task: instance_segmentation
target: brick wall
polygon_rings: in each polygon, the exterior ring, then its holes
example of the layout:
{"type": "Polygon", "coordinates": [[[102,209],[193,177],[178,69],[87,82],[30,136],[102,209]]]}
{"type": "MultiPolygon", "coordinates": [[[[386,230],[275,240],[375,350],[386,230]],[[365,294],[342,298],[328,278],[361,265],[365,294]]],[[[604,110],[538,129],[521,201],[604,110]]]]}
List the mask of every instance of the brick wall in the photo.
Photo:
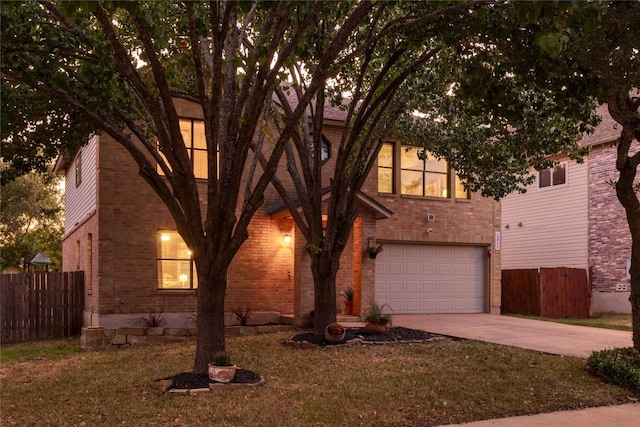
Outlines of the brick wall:
{"type": "Polygon", "coordinates": [[[614,292],[618,284],[628,284],[627,273],[627,262],[631,255],[631,237],[625,213],[617,198],[615,189],[608,181],[617,180],[618,173],[615,168],[616,148],[609,144],[594,148],[590,154],[589,167],[589,265],[593,267],[593,291],[614,292]]]}

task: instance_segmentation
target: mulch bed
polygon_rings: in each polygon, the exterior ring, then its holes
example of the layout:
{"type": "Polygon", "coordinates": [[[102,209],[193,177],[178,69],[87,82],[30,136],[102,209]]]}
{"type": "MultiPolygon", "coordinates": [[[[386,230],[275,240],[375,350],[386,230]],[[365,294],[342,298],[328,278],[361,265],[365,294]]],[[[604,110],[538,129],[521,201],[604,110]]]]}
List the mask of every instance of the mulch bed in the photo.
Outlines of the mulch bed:
{"type": "MultiPolygon", "coordinates": [[[[218,382],[211,380],[207,374],[196,374],[188,372],[184,372],[170,377],[163,378],[163,380],[172,380],[173,384],[167,389],[187,389],[191,390],[196,389],[204,389],[209,387],[209,384],[219,384],[218,382]]],[[[237,368],[233,380],[227,384],[258,384],[261,380],[261,376],[253,371],[237,368]]]]}
{"type": "MultiPolygon", "coordinates": [[[[450,338],[444,336],[423,331],[401,327],[391,327],[389,334],[367,334],[363,328],[346,328],[345,340],[340,343],[333,343],[326,340],[323,335],[317,335],[310,332],[297,334],[290,339],[294,342],[300,342],[305,341],[319,347],[340,345],[344,345],[347,341],[358,339],[364,342],[377,343],[397,343],[426,341],[434,339],[450,338]]],[[[208,374],[196,374],[185,372],[162,379],[167,380],[172,380],[173,384],[167,390],[173,389],[188,390],[209,388],[209,384],[220,384],[209,379],[208,374]]],[[[229,384],[258,384],[261,380],[261,376],[253,371],[238,368],[233,379],[229,384]]]]}
{"type": "Polygon", "coordinates": [[[364,342],[379,343],[393,343],[412,342],[425,341],[437,338],[445,338],[444,336],[423,331],[401,327],[391,327],[389,334],[369,334],[362,328],[346,328],[346,332],[344,341],[339,343],[333,343],[326,340],[323,335],[317,335],[310,332],[298,334],[290,339],[295,342],[300,341],[304,341],[321,347],[326,346],[343,345],[348,341],[355,339],[360,339],[364,342]]]}

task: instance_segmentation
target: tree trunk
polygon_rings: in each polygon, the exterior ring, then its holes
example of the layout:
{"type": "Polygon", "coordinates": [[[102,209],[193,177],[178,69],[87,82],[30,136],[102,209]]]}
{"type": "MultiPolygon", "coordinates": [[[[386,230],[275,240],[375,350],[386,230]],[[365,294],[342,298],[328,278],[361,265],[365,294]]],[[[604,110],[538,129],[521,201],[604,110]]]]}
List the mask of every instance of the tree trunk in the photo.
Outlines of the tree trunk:
{"type": "Polygon", "coordinates": [[[213,355],[217,352],[225,350],[224,327],[224,301],[227,284],[227,272],[228,266],[220,269],[207,269],[206,265],[201,268],[196,267],[198,271],[197,314],[197,326],[198,330],[196,351],[193,369],[193,373],[205,375],[208,371],[208,363],[212,361],[213,355]]]}
{"type": "MultiPolygon", "coordinates": [[[[337,319],[336,300],[336,280],[338,265],[332,261],[328,253],[322,253],[320,256],[312,257],[312,271],[314,279],[314,295],[315,299],[314,306],[314,334],[323,334],[326,327],[337,319]],[[322,259],[326,257],[329,259],[322,259]]],[[[335,256],[339,258],[339,254],[335,256]]]]}
{"type": "Polygon", "coordinates": [[[625,209],[632,238],[631,265],[630,271],[631,281],[631,287],[630,300],[632,312],[633,342],[633,347],[640,352],[640,205],[638,204],[633,184],[635,175],[635,168],[628,170],[625,169],[620,170],[620,177],[617,183],[616,187],[618,198],[625,209]],[[635,198],[636,202],[632,202],[635,198]]]}

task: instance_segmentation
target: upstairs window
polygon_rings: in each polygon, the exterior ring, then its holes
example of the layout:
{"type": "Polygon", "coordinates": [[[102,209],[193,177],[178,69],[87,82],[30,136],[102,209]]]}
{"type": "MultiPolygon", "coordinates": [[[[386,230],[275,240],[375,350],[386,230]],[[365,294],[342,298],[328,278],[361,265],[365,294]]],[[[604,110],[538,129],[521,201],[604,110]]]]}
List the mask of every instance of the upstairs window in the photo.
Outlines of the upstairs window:
{"type": "Polygon", "coordinates": [[[567,163],[565,162],[557,165],[552,168],[545,169],[538,172],[538,189],[548,188],[566,185],[567,183],[567,163]]]}
{"type": "MultiPolygon", "coordinates": [[[[180,119],[180,129],[188,155],[191,160],[194,176],[199,179],[208,179],[207,149],[204,125],[203,120],[187,119],[180,119]]],[[[157,172],[162,175],[162,170],[158,165],[157,172]]],[[[159,154],[164,157],[162,153],[159,154]]]]}
{"type": "Polygon", "coordinates": [[[157,232],[157,285],[158,289],[193,289],[197,288],[197,276],[194,263],[191,257],[191,252],[179,234],[173,230],[162,230],[157,232]]]}
{"type": "MultiPolygon", "coordinates": [[[[325,136],[321,134],[321,144],[320,153],[321,165],[324,165],[328,161],[331,156],[331,146],[329,142],[325,136]]],[[[314,135],[310,133],[309,137],[310,145],[310,152],[313,159],[315,144],[314,135]]]]}
{"type": "Polygon", "coordinates": [[[403,147],[401,155],[401,194],[423,196],[446,198],[450,196],[448,183],[449,179],[449,172],[447,162],[443,160],[436,159],[432,154],[427,152],[426,160],[422,160],[418,158],[418,153],[420,149],[416,147],[403,147]]]}
{"type": "Polygon", "coordinates": [[[467,189],[465,189],[463,180],[457,175],[455,177],[455,198],[460,199],[470,199],[470,191],[467,189]]]}
{"type": "Polygon", "coordinates": [[[75,170],[74,168],[75,176],[75,187],[79,187],[82,181],[82,151],[79,151],[76,158],[75,163],[75,170]]]}
{"type": "Polygon", "coordinates": [[[378,192],[383,193],[393,193],[395,189],[394,186],[394,144],[390,143],[384,143],[378,155],[378,192]]]}
{"type": "Polygon", "coordinates": [[[180,119],[180,125],[181,131],[188,154],[192,162],[193,171],[196,178],[208,179],[207,150],[204,126],[204,122],[200,120],[180,119]]]}

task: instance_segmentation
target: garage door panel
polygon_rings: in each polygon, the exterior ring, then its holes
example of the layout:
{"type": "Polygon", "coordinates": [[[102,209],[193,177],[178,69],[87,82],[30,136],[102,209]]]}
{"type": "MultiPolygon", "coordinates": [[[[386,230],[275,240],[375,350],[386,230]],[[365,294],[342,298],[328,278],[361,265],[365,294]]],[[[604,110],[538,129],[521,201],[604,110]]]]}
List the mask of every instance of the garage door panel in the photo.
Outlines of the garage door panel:
{"type": "MultiPolygon", "coordinates": [[[[389,277],[390,276],[399,276],[403,274],[403,264],[400,262],[391,262],[390,264],[389,262],[387,269],[389,277]]],[[[376,267],[376,272],[377,270],[377,265],[376,267]]]]}
{"type": "Polygon", "coordinates": [[[441,276],[451,276],[453,273],[453,267],[449,264],[438,264],[438,275],[441,276]]]}
{"type": "Polygon", "coordinates": [[[437,284],[437,289],[439,294],[448,294],[452,293],[453,289],[452,287],[452,283],[449,281],[440,280],[437,284]]]}
{"type": "Polygon", "coordinates": [[[405,276],[409,276],[420,277],[421,275],[421,264],[418,262],[406,262],[404,265],[404,274],[405,276]]]}
{"type": "Polygon", "coordinates": [[[404,289],[406,294],[413,295],[420,294],[421,292],[421,285],[420,281],[406,281],[405,283],[405,287],[404,289]]]}
{"type": "Polygon", "coordinates": [[[391,298],[393,299],[388,299],[386,303],[388,307],[384,307],[385,312],[390,311],[386,309],[389,307],[392,313],[396,313],[405,312],[405,303],[404,299],[403,299],[391,298]]]}
{"type": "Polygon", "coordinates": [[[405,299],[404,312],[414,313],[418,313],[420,312],[421,302],[420,304],[420,299],[416,299],[409,298],[405,299]]]}
{"type": "Polygon", "coordinates": [[[393,281],[388,282],[387,290],[389,294],[399,294],[403,292],[403,281],[395,280],[393,281]]]}
{"type": "Polygon", "coordinates": [[[421,304],[421,313],[435,313],[437,308],[436,301],[435,299],[422,299],[421,304]]]}
{"type": "Polygon", "coordinates": [[[451,311],[452,306],[451,301],[450,299],[443,298],[439,298],[437,301],[437,308],[438,312],[443,313],[450,313],[451,311]]]}
{"type": "Polygon", "coordinates": [[[422,293],[425,294],[435,294],[436,292],[436,282],[434,281],[423,281],[422,284],[422,293]]]}
{"type": "Polygon", "coordinates": [[[383,252],[376,259],[376,300],[381,304],[387,304],[394,313],[461,313],[482,312],[484,307],[485,249],[481,247],[407,244],[385,244],[383,252]]]}
{"type": "MultiPolygon", "coordinates": [[[[422,276],[433,276],[435,275],[437,270],[437,266],[435,262],[429,260],[425,260],[421,265],[422,272],[422,276]]],[[[376,268],[377,270],[377,266],[376,264],[376,268]]]]}

